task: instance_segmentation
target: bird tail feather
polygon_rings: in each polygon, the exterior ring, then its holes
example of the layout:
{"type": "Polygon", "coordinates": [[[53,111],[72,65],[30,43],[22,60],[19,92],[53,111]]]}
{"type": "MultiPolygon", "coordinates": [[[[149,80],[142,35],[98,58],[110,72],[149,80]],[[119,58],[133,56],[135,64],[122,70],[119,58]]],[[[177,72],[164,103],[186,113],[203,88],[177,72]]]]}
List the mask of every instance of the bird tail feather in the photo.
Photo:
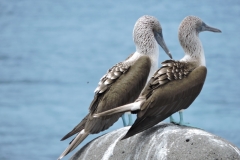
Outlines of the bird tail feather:
{"type": "Polygon", "coordinates": [[[65,150],[59,157],[58,160],[59,160],[61,159],[77,147],[89,134],[88,132],[84,132],[84,130],[82,130],[73,140],[65,150]]]}
{"type": "Polygon", "coordinates": [[[102,112],[101,113],[93,114],[94,119],[95,118],[99,117],[112,115],[117,113],[121,113],[135,111],[139,110],[141,105],[141,101],[137,102],[136,102],[124,105],[113,109],[102,112]]]}

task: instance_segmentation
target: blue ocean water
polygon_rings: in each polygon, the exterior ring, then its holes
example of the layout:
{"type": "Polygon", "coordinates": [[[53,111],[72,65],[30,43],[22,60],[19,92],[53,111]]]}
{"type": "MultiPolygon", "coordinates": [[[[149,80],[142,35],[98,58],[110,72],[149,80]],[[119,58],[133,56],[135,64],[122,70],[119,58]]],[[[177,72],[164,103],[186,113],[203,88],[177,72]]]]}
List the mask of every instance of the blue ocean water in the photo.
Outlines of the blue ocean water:
{"type": "MultiPolygon", "coordinates": [[[[0,160],[21,159],[40,159],[56,159],[67,146],[70,140],[60,142],[61,138],[75,126],[88,112],[88,108],[93,98],[93,92],[99,80],[108,69],[118,62],[123,60],[130,54],[136,50],[132,38],[132,29],[137,19],[144,14],[152,15],[159,19],[163,28],[164,38],[175,60],[183,57],[183,51],[179,44],[177,36],[178,26],[183,18],[188,15],[194,15],[198,16],[211,26],[221,29],[221,34],[206,32],[200,34],[204,49],[208,70],[206,82],[201,93],[191,107],[184,112],[185,120],[198,127],[224,138],[240,148],[240,79],[239,63],[240,57],[239,51],[240,41],[240,4],[239,0],[225,1],[208,0],[196,1],[150,1],[83,1],[73,0],[65,1],[43,0],[39,1],[23,0],[0,1],[0,138],[0,160]]],[[[109,132],[123,126],[120,119],[115,125],[103,133],[109,132]]],[[[160,62],[168,58],[164,52],[160,49],[160,62]]],[[[100,134],[89,136],[80,146],[85,144],[100,134]]],[[[65,158],[70,157],[76,150],[65,158]]]]}

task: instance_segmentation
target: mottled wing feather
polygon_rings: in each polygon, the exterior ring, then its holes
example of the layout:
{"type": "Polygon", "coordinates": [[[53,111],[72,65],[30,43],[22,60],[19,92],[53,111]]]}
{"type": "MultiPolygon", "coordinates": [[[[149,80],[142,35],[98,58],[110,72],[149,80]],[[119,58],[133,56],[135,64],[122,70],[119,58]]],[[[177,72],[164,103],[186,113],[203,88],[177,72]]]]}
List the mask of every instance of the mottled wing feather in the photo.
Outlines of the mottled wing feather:
{"type": "Polygon", "coordinates": [[[184,78],[185,77],[193,70],[193,68],[189,68],[189,64],[178,61],[172,60],[167,60],[163,62],[162,63],[162,67],[156,71],[152,78],[151,78],[149,82],[144,89],[142,93],[142,95],[144,95],[148,97],[152,94],[153,91],[157,89],[157,88],[166,84],[171,81],[172,81],[184,78]]]}
{"type": "Polygon", "coordinates": [[[144,94],[148,95],[145,102],[141,107],[141,111],[138,112],[137,119],[127,133],[123,138],[124,139],[143,131],[153,126],[162,121],[174,113],[182,109],[187,109],[199,94],[203,86],[206,76],[207,71],[206,67],[202,66],[195,69],[191,72],[189,70],[189,75],[183,78],[185,80],[178,80],[170,81],[166,84],[157,86],[151,85],[154,78],[154,76],[148,84],[148,87],[145,87],[144,91],[142,92],[141,96],[144,94]]]}

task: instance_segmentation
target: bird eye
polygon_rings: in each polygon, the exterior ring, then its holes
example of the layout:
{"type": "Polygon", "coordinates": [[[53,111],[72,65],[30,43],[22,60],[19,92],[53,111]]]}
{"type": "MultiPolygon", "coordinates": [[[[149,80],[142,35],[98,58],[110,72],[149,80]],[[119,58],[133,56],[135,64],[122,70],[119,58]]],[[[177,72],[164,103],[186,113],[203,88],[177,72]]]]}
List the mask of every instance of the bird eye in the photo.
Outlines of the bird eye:
{"type": "Polygon", "coordinates": [[[206,27],[206,25],[203,21],[202,23],[202,26],[205,27],[206,27]]]}
{"type": "Polygon", "coordinates": [[[203,22],[198,22],[197,24],[197,28],[196,28],[198,32],[201,32],[203,27],[207,25],[203,22]]]}

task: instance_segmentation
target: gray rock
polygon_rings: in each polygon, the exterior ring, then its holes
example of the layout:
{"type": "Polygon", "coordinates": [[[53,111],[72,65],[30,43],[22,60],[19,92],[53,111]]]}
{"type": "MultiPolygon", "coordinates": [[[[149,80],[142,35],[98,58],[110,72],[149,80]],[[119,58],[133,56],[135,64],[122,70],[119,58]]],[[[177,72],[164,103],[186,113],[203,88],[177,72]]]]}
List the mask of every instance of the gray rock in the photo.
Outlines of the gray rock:
{"type": "Polygon", "coordinates": [[[167,123],[161,123],[145,131],[127,139],[119,141],[123,137],[129,128],[130,127],[125,127],[109,133],[95,139],[87,144],[76,153],[70,160],[137,160],[204,160],[240,160],[240,150],[235,146],[229,142],[217,136],[207,132],[200,129],[175,125],[167,123]]]}

